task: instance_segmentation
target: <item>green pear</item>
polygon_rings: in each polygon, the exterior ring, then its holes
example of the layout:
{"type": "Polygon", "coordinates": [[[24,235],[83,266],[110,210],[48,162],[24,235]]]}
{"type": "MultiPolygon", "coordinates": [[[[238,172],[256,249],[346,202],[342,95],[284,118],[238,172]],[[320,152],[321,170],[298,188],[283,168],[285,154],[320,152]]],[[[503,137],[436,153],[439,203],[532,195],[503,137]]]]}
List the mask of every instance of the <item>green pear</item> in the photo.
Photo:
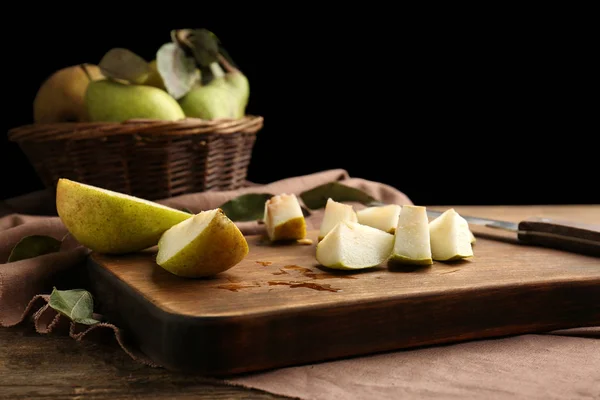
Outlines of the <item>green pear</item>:
{"type": "Polygon", "coordinates": [[[231,219],[230,220],[220,208],[201,212],[167,230],[159,240],[156,261],[158,265],[175,275],[191,278],[196,278],[212,276],[231,268],[240,262],[249,253],[249,246],[243,234],[231,219]]]}
{"type": "Polygon", "coordinates": [[[197,85],[193,88],[183,97],[179,101],[180,106],[187,117],[209,120],[228,118],[236,118],[238,111],[237,105],[234,100],[235,100],[226,84],[224,78],[216,78],[204,86],[197,85]]]}
{"type": "Polygon", "coordinates": [[[250,90],[249,81],[245,75],[239,70],[235,70],[226,74],[225,79],[229,86],[234,97],[235,97],[238,107],[236,117],[240,118],[244,117],[247,105],[249,100],[250,90]]]}
{"type": "Polygon", "coordinates": [[[150,85],[130,84],[107,79],[91,81],[86,91],[85,98],[86,107],[92,121],[111,122],[121,122],[132,119],[179,120],[185,118],[185,114],[177,101],[165,91],[150,85]]]}
{"type": "Polygon", "coordinates": [[[117,254],[133,252],[157,245],[162,234],[171,227],[191,217],[191,214],[143,199],[62,178],[58,182],[56,192],[56,206],[59,217],[67,229],[78,242],[92,250],[100,253],[117,254]]]}

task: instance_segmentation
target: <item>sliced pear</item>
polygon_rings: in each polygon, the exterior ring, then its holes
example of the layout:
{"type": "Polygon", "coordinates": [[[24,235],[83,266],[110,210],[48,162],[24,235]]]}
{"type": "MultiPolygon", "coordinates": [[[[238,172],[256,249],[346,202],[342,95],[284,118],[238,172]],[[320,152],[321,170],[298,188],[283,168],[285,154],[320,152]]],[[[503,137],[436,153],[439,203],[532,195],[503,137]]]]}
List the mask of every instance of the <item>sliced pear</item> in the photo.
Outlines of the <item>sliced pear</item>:
{"type": "Polygon", "coordinates": [[[320,227],[320,232],[318,236],[319,241],[323,239],[339,222],[345,221],[358,222],[356,212],[352,206],[350,205],[335,201],[329,197],[326,204],[322,221],[320,227]]]}
{"type": "Polygon", "coordinates": [[[394,233],[397,225],[399,216],[402,209],[400,205],[392,204],[388,204],[390,205],[369,207],[359,210],[356,212],[359,224],[367,225],[384,231],[390,233],[394,233]]]}
{"type": "Polygon", "coordinates": [[[380,265],[388,259],[392,251],[394,239],[394,235],[372,227],[360,224],[356,222],[345,220],[337,224],[317,245],[316,254],[316,258],[319,263],[327,268],[350,270],[369,268],[380,265]]]}
{"type": "Polygon", "coordinates": [[[118,254],[133,252],[154,246],[158,243],[161,235],[172,226],[191,217],[193,215],[151,201],[82,183],[66,179],[59,179],[56,191],[56,206],[58,215],[69,232],[79,243],[88,248],[99,253],[118,254]]]}
{"type": "Polygon", "coordinates": [[[293,240],[298,240],[306,237],[306,222],[297,198],[294,194],[287,194],[283,193],[272,197],[265,202],[264,220],[270,241],[293,240]]]}
{"type": "Polygon", "coordinates": [[[429,230],[429,222],[426,211],[426,208],[422,206],[404,205],[398,219],[398,223],[394,235],[394,247],[390,259],[391,263],[418,265],[429,265],[433,264],[429,230]]]}
{"type": "Polygon", "coordinates": [[[249,246],[244,236],[234,222],[228,218],[222,210],[218,208],[199,213],[167,230],[160,239],[156,259],[157,264],[169,272],[182,277],[197,278],[215,275],[229,269],[239,263],[249,253],[249,246]]]}
{"type": "Polygon", "coordinates": [[[432,255],[433,259],[439,261],[451,261],[471,257],[474,255],[471,243],[471,237],[468,230],[464,226],[461,216],[452,208],[447,210],[429,223],[429,230],[432,255]]]}
{"type": "Polygon", "coordinates": [[[467,230],[468,234],[470,238],[470,242],[471,244],[475,244],[476,242],[476,238],[470,229],[469,225],[466,219],[463,217],[459,215],[459,219],[462,227],[467,230]]]}

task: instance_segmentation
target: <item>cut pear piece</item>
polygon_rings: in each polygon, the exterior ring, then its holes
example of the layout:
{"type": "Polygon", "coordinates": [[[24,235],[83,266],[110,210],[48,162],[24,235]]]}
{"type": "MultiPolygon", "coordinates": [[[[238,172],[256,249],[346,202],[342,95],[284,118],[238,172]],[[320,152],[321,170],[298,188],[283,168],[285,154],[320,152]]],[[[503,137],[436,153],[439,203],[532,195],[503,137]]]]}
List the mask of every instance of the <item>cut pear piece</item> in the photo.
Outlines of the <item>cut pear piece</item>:
{"type": "Polygon", "coordinates": [[[359,210],[356,212],[359,224],[370,226],[384,231],[390,233],[394,233],[398,223],[398,219],[401,212],[401,205],[391,204],[390,205],[369,207],[359,210]]]}
{"type": "Polygon", "coordinates": [[[191,217],[191,214],[181,211],[147,200],[62,178],[58,180],[56,192],[56,207],[58,215],[69,232],[80,244],[98,253],[119,254],[133,252],[154,246],[158,243],[161,235],[172,226],[191,217]]]}
{"type": "Polygon", "coordinates": [[[429,230],[429,222],[425,207],[410,205],[404,205],[400,214],[394,236],[394,247],[390,259],[391,263],[418,265],[429,265],[433,264],[429,230]]]}
{"type": "Polygon", "coordinates": [[[466,219],[463,217],[459,215],[459,219],[461,224],[462,227],[463,225],[463,229],[467,230],[470,240],[471,245],[476,243],[476,238],[470,229],[469,225],[466,219]]]}
{"type": "Polygon", "coordinates": [[[339,223],[318,243],[316,251],[316,258],[319,263],[327,268],[350,270],[369,268],[380,265],[388,259],[391,253],[394,243],[394,235],[382,231],[376,228],[360,224],[356,222],[346,220],[339,223]]]}
{"type": "Polygon", "coordinates": [[[352,206],[350,205],[335,201],[330,198],[328,198],[320,228],[320,232],[318,238],[319,241],[323,239],[339,222],[345,221],[358,222],[356,212],[352,206]]]}
{"type": "Polygon", "coordinates": [[[471,257],[474,255],[471,243],[471,237],[469,234],[469,230],[465,228],[462,217],[452,208],[447,210],[429,223],[429,230],[432,255],[433,259],[439,261],[451,261],[471,257]]]}
{"type": "Polygon", "coordinates": [[[244,236],[234,222],[228,218],[221,209],[217,208],[199,213],[167,230],[162,236],[158,244],[158,253],[156,257],[157,264],[169,272],[182,277],[197,278],[215,275],[231,268],[241,261],[249,253],[249,246],[244,236]]]}
{"type": "Polygon", "coordinates": [[[306,237],[306,222],[297,198],[294,194],[287,194],[283,193],[272,197],[265,202],[264,220],[270,241],[293,240],[298,240],[306,237]]]}

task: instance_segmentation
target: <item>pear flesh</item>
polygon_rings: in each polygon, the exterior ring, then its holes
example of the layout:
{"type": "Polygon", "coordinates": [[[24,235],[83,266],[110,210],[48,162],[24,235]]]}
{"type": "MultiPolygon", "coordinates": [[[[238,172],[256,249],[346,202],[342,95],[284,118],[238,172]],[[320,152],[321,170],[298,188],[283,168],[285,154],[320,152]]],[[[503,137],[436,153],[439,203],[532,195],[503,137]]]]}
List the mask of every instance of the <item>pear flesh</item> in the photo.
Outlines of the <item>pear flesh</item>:
{"type": "Polygon", "coordinates": [[[322,266],[334,269],[351,270],[363,269],[378,266],[388,259],[392,251],[394,243],[394,235],[372,227],[360,224],[356,222],[346,220],[339,223],[318,243],[316,251],[316,259],[322,266]]]}
{"type": "Polygon", "coordinates": [[[177,210],[151,201],[93,186],[61,178],[58,182],[56,192],[56,206],[58,215],[67,229],[78,242],[88,248],[99,253],[120,254],[138,251],[156,245],[164,232],[171,227],[191,217],[189,213],[177,210]]]}
{"type": "Polygon", "coordinates": [[[190,278],[198,278],[212,276],[227,270],[239,263],[249,253],[249,246],[244,236],[234,222],[228,218],[220,208],[201,212],[167,230],[160,239],[156,259],[158,265],[175,275],[190,278]]]}
{"type": "Polygon", "coordinates": [[[323,218],[320,227],[320,231],[318,237],[319,242],[339,223],[343,221],[359,222],[355,211],[351,205],[350,205],[335,201],[329,197],[325,207],[323,218]]]}
{"type": "Polygon", "coordinates": [[[399,216],[402,209],[399,205],[393,204],[388,205],[369,207],[359,210],[356,212],[359,224],[367,225],[384,231],[390,233],[394,233],[397,225],[399,216]]]}
{"type": "Polygon", "coordinates": [[[102,122],[121,122],[131,119],[150,119],[170,121],[184,119],[185,115],[179,103],[165,91],[150,85],[128,84],[107,79],[91,81],[87,88],[85,96],[86,107],[91,121],[102,122]]]}
{"type": "Polygon", "coordinates": [[[429,222],[425,207],[409,205],[404,205],[399,216],[397,227],[394,234],[394,247],[390,258],[390,262],[400,264],[423,265],[429,265],[433,264],[432,253],[430,241],[429,222]]]}
{"type": "Polygon", "coordinates": [[[283,193],[272,197],[265,202],[264,219],[269,239],[272,241],[293,240],[298,240],[306,237],[306,222],[297,197],[293,194],[287,194],[283,193]]]}
{"type": "Polygon", "coordinates": [[[452,261],[471,257],[474,255],[471,243],[471,237],[469,234],[469,230],[465,228],[462,217],[452,208],[447,210],[429,223],[430,242],[433,259],[439,261],[452,261]]]}

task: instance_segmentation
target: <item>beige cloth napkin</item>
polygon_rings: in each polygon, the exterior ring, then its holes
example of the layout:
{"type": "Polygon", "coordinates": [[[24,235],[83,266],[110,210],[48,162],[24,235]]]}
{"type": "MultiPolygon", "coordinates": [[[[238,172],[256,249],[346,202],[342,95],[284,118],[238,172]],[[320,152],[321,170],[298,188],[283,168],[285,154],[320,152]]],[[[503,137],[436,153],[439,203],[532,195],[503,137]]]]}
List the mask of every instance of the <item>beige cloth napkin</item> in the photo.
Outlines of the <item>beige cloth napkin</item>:
{"type": "MultiPolygon", "coordinates": [[[[591,328],[540,335],[530,335],[405,351],[276,370],[230,379],[224,382],[304,399],[453,398],[467,399],[472,398],[501,399],[507,398],[550,399],[600,399],[600,329],[591,328]]],[[[0,205],[0,319],[0,326],[8,327],[25,322],[29,315],[38,333],[48,333],[60,326],[70,325],[69,334],[77,340],[103,333],[113,335],[121,347],[134,359],[152,366],[158,366],[126,342],[124,332],[110,323],[102,323],[89,327],[71,323],[47,305],[48,295],[55,284],[60,289],[73,288],[72,271],[81,265],[89,251],[72,240],[64,243],[61,252],[12,263],[6,263],[12,247],[24,236],[35,234],[49,235],[61,240],[67,231],[55,213],[54,199],[47,191],[8,200],[0,205]]],[[[411,200],[402,192],[388,185],[349,176],[345,170],[336,169],[259,185],[251,184],[241,190],[190,194],[164,200],[158,202],[177,208],[187,208],[193,212],[216,207],[230,199],[247,192],[298,193],[324,183],[337,181],[363,190],[384,203],[412,204],[411,200]]],[[[254,221],[237,224],[245,234],[260,233],[265,228],[254,221]]],[[[307,219],[308,229],[318,229],[323,212],[316,212],[307,219]]]]}

